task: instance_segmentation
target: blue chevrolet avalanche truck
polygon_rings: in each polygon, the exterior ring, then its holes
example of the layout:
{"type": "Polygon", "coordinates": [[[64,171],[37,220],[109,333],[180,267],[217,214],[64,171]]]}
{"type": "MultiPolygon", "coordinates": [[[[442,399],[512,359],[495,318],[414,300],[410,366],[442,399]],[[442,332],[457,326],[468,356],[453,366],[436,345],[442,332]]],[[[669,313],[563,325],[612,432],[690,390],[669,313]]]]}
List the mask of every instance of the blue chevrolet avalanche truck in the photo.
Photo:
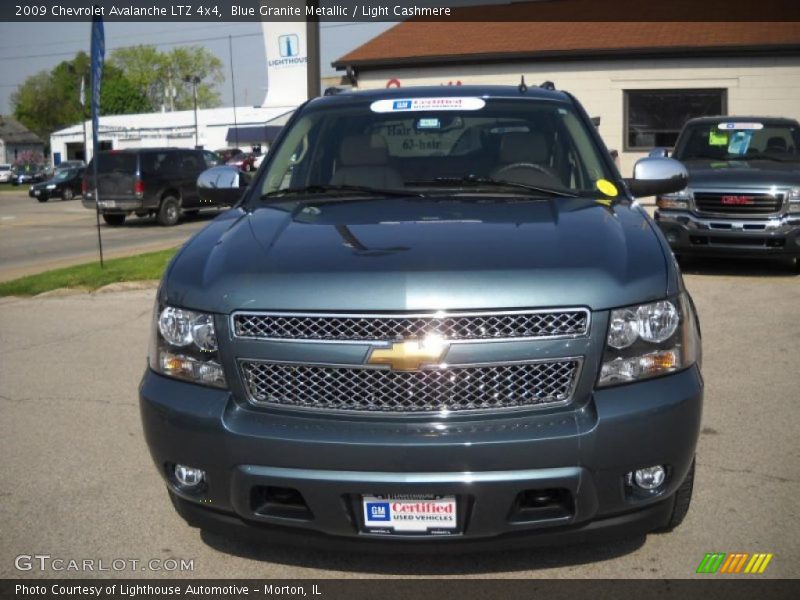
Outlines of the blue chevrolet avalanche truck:
{"type": "MultiPolygon", "coordinates": [[[[633,178],[622,180],[588,115],[571,94],[522,84],[517,87],[413,88],[337,94],[311,100],[297,110],[238,203],[187,242],[170,264],[157,293],[148,366],[140,386],[141,414],[149,449],[177,510],[191,526],[270,541],[303,540],[336,548],[461,548],[569,542],[671,529],[684,519],[691,499],[703,394],[698,318],[666,239],[633,198],[682,190],[688,182],[685,168],[670,158],[645,158],[636,165],[633,178]]],[[[200,193],[239,193],[237,172],[218,166],[200,177],[200,193]]]]}

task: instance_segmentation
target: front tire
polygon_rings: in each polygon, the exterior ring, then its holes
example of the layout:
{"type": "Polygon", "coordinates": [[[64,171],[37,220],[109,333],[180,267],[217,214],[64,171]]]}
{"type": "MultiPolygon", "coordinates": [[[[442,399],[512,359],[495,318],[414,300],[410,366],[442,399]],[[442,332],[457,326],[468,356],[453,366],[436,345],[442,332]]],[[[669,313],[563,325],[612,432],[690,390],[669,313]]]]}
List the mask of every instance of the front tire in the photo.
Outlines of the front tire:
{"type": "Polygon", "coordinates": [[[63,192],[62,199],[66,201],[72,200],[73,198],[73,194],[72,189],[68,188],[65,188],[63,192]]]}
{"type": "Polygon", "coordinates": [[[180,207],[177,198],[169,196],[162,200],[157,217],[158,223],[163,226],[173,226],[177,224],[180,216],[180,207]]]}
{"type": "Polygon", "coordinates": [[[673,496],[673,505],[672,512],[668,521],[662,528],[657,530],[661,532],[668,532],[679,526],[683,521],[689,509],[693,492],[693,488],[695,469],[695,459],[692,464],[683,482],[673,496]]]}
{"type": "Polygon", "coordinates": [[[48,201],[48,197],[46,196],[38,196],[37,198],[38,202],[43,203],[48,201]]]}
{"type": "Polygon", "coordinates": [[[103,220],[110,226],[121,226],[125,222],[126,216],[125,214],[102,214],[103,220]]]}

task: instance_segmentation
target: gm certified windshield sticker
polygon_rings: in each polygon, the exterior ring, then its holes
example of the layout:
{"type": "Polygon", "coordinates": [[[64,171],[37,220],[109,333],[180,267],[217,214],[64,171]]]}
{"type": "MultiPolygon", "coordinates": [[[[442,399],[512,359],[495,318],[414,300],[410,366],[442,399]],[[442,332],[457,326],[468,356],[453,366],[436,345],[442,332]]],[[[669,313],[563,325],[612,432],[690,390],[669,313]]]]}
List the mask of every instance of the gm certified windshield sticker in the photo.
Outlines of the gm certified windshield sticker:
{"type": "Polygon", "coordinates": [[[605,195],[612,198],[618,196],[618,191],[616,187],[613,183],[605,179],[601,179],[596,182],[597,189],[605,195]]]}
{"type": "Polygon", "coordinates": [[[725,123],[721,123],[718,125],[718,129],[723,130],[760,130],[764,127],[762,123],[750,122],[727,122],[725,123]]]}
{"type": "Polygon", "coordinates": [[[384,113],[443,110],[479,110],[485,107],[485,102],[483,99],[474,97],[448,97],[438,98],[432,97],[430,98],[396,99],[388,100],[379,100],[372,103],[370,107],[373,112],[380,113],[384,113]]]}

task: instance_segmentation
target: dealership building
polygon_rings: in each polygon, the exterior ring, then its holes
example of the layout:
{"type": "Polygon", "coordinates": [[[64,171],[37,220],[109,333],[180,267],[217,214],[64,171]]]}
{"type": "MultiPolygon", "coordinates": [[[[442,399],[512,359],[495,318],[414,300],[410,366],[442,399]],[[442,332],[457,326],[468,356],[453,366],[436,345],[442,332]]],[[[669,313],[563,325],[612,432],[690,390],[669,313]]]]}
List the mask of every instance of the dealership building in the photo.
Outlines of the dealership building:
{"type": "MultiPolygon", "coordinates": [[[[198,110],[196,123],[194,110],[107,116],[101,116],[99,120],[98,138],[100,150],[116,150],[164,146],[190,148],[198,146],[211,150],[230,147],[237,147],[247,150],[255,146],[266,149],[297,106],[228,107],[198,110]]],[[[53,162],[57,164],[64,160],[84,159],[84,140],[89,139],[87,146],[91,150],[91,120],[83,124],[77,124],[53,133],[50,139],[53,162]]]]}
{"type": "Polygon", "coordinates": [[[690,117],[710,115],[735,115],[780,116],[800,119],[800,28],[796,23],[764,22],[437,22],[404,21],[334,62],[361,89],[429,85],[518,84],[522,75],[529,85],[551,80],[557,88],[574,93],[592,117],[600,117],[600,132],[610,150],[619,151],[622,174],[629,177],[634,162],[656,146],[672,147],[684,122],[690,117]]]}

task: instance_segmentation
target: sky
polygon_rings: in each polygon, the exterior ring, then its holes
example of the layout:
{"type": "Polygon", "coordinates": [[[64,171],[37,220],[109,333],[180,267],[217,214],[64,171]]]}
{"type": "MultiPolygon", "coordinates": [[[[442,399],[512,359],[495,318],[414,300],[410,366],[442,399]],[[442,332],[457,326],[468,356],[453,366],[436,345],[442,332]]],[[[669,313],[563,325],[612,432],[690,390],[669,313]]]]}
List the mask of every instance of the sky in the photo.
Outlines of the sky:
{"type": "MultiPolygon", "coordinates": [[[[232,106],[229,45],[228,36],[232,36],[234,70],[237,106],[261,105],[266,93],[266,67],[264,46],[260,22],[234,23],[220,23],[198,22],[194,24],[105,22],[106,54],[118,47],[141,44],[156,44],[161,51],[180,45],[202,45],[223,61],[226,82],[219,88],[223,106],[232,106]]],[[[90,23],[18,23],[0,22],[0,114],[11,114],[10,96],[26,78],[43,70],[50,70],[61,61],[71,59],[80,49],[89,52],[90,23]]],[[[337,74],[330,63],[395,24],[393,23],[332,23],[321,23],[322,76],[337,74]]]]}

